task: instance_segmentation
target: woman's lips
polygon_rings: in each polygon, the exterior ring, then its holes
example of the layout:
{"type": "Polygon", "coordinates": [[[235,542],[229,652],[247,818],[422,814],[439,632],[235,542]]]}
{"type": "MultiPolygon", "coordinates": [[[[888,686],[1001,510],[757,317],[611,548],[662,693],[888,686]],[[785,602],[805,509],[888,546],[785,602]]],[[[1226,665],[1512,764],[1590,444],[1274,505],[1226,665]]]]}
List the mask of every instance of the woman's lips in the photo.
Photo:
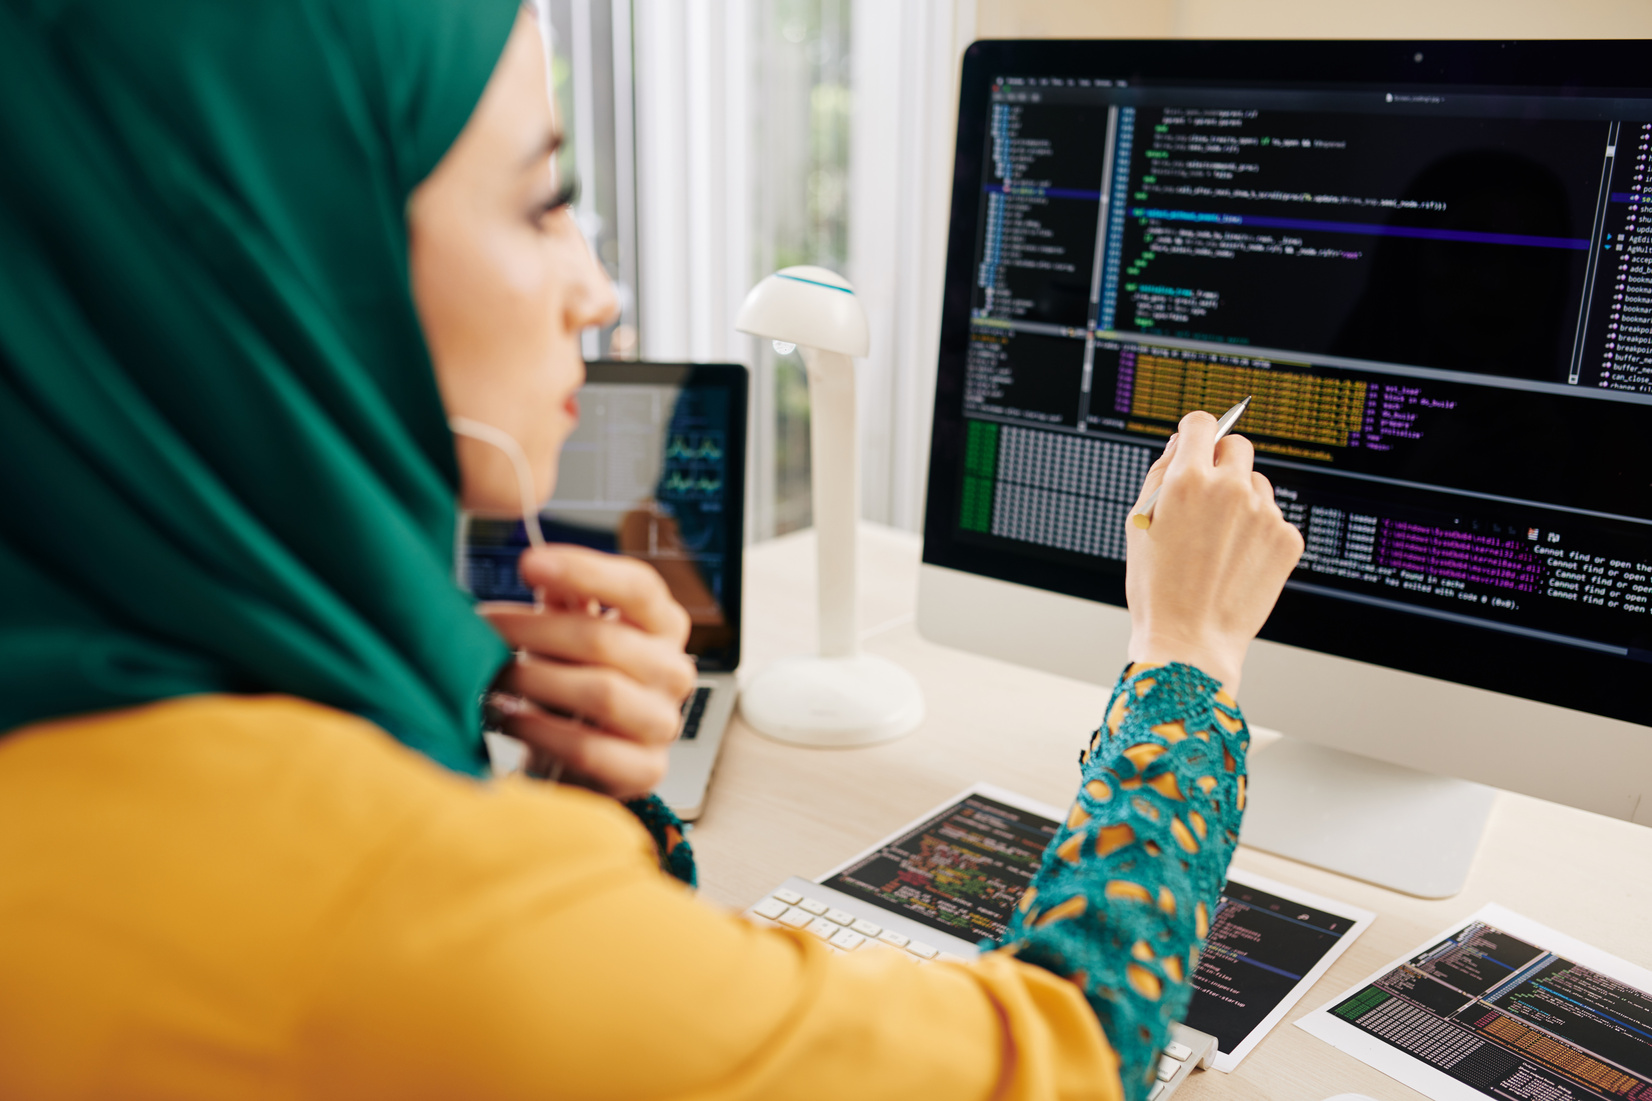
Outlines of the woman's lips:
{"type": "Polygon", "coordinates": [[[575,394],[569,396],[565,403],[564,408],[571,420],[577,422],[580,416],[580,409],[578,396],[575,394]]]}

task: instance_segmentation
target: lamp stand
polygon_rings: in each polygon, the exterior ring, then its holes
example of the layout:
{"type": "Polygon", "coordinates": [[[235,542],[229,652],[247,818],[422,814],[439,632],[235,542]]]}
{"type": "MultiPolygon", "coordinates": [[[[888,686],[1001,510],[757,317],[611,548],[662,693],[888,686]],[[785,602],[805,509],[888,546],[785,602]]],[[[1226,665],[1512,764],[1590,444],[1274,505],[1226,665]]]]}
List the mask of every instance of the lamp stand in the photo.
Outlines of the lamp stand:
{"type": "Polygon", "coordinates": [[[857,608],[859,482],[854,363],[849,355],[801,346],[810,392],[813,514],[817,543],[819,651],[815,656],[785,659],[768,666],[742,691],[741,710],[748,723],[764,735],[787,743],[823,747],[846,747],[875,744],[907,734],[923,720],[924,707],[921,689],[910,673],[892,661],[860,651],[857,608]]]}

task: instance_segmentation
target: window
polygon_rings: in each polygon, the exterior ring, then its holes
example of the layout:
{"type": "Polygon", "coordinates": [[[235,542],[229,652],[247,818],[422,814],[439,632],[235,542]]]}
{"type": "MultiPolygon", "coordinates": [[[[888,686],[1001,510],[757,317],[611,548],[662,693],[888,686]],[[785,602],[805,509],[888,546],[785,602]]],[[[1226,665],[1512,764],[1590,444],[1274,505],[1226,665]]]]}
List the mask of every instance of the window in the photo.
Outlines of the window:
{"type": "Polygon", "coordinates": [[[808,398],[801,360],[734,331],[737,308],[756,279],[780,267],[809,262],[841,272],[854,281],[873,325],[873,352],[859,372],[864,515],[915,530],[920,525],[948,209],[957,59],[973,28],[973,0],[559,0],[542,0],[554,41],[553,74],[584,189],[577,210],[592,244],[619,288],[624,312],[617,327],[586,337],[586,356],[742,361],[752,369],[747,531],[757,540],[810,524],[808,398]]]}

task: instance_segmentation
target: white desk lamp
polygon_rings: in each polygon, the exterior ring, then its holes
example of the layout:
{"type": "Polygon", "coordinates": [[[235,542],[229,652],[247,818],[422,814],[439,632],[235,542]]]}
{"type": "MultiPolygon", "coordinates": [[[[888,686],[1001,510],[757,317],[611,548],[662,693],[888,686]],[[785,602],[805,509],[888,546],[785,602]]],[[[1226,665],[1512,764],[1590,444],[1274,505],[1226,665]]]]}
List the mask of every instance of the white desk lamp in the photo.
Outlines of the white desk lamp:
{"type": "Polygon", "coordinates": [[[815,656],[783,659],[766,668],[742,691],[741,708],[747,721],[764,735],[793,744],[840,747],[874,744],[901,736],[920,724],[924,711],[921,689],[909,672],[884,658],[860,652],[857,607],[857,530],[859,495],[854,356],[864,356],[870,347],[866,316],[847,281],[827,269],[795,265],[767,277],[749,292],[735,323],[740,331],[773,340],[782,353],[798,347],[806,367],[811,408],[812,505],[817,547],[820,652],[815,656]]]}

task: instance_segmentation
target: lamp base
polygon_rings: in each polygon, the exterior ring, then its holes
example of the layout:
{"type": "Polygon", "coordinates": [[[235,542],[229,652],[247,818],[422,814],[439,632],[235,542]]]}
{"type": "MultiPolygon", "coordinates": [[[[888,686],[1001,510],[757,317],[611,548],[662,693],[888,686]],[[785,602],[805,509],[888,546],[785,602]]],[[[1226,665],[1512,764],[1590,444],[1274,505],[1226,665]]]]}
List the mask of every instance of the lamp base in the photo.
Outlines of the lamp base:
{"type": "Polygon", "coordinates": [[[817,747],[847,747],[871,745],[898,738],[916,728],[924,717],[923,695],[917,681],[901,666],[875,655],[862,654],[849,657],[804,657],[779,660],[766,669],[741,691],[740,707],[745,720],[763,735],[785,743],[817,747]]]}

